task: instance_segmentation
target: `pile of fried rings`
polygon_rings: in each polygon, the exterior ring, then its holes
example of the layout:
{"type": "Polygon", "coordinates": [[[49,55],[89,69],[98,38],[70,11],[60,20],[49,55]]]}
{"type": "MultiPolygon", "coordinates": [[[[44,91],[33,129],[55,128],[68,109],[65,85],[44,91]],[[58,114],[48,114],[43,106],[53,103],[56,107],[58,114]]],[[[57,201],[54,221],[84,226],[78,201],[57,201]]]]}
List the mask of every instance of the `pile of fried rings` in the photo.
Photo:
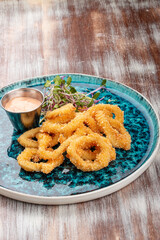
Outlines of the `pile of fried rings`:
{"type": "Polygon", "coordinates": [[[103,104],[94,105],[87,110],[82,112],[76,112],[75,107],[71,104],[67,104],[67,105],[52,111],[47,112],[42,126],[28,131],[24,133],[18,138],[18,142],[26,148],[19,155],[17,159],[19,164],[24,170],[33,172],[34,171],[39,171],[48,174],[55,168],[61,165],[65,158],[64,153],[77,168],[83,171],[97,171],[108,166],[109,162],[116,159],[116,153],[115,148],[121,148],[128,151],[131,147],[131,139],[130,135],[124,126],[124,113],[117,105],[103,104]]]}

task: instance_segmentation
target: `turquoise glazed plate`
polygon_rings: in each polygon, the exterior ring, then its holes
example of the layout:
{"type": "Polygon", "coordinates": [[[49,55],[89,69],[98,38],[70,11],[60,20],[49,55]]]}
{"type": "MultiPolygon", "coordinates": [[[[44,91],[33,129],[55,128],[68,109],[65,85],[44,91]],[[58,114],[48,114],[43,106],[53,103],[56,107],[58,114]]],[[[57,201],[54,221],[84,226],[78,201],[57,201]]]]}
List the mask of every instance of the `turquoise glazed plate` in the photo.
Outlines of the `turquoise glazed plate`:
{"type": "MultiPolygon", "coordinates": [[[[111,162],[108,167],[96,172],[83,172],[79,170],[66,158],[63,164],[55,169],[48,175],[36,172],[32,173],[24,171],[18,164],[16,159],[18,155],[23,149],[16,140],[19,136],[12,126],[4,110],[0,107],[0,151],[1,155],[0,162],[0,194],[4,195],[11,198],[27,202],[42,204],[67,204],[87,201],[105,196],[118,190],[127,185],[133,181],[144,172],[153,160],[158,149],[159,137],[159,124],[157,115],[151,105],[141,94],[130,88],[114,81],[107,80],[107,89],[100,90],[100,97],[104,97],[101,103],[117,104],[124,112],[124,125],[130,134],[132,139],[131,148],[128,152],[121,149],[116,149],[116,160],[111,162]]],[[[95,89],[100,85],[102,78],[87,75],[77,74],[58,74],[66,77],[71,76],[73,84],[77,90],[86,93],[95,89]]],[[[39,89],[43,91],[43,86],[47,79],[51,80],[57,75],[50,75],[22,81],[10,85],[5,87],[0,90],[0,99],[6,93],[11,90],[23,87],[30,87],[39,89]]]]}

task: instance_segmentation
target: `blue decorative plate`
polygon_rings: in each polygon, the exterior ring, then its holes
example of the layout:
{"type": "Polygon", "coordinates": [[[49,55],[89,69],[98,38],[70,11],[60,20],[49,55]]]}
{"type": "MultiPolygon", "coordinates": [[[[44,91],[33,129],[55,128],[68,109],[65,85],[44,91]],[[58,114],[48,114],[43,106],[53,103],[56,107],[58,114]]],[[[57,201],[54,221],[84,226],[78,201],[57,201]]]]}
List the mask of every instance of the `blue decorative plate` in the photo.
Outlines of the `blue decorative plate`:
{"type": "MultiPolygon", "coordinates": [[[[101,90],[101,94],[104,98],[101,103],[117,104],[123,110],[125,119],[124,124],[130,134],[132,139],[131,150],[127,151],[120,149],[116,149],[117,159],[111,162],[108,167],[96,172],[83,172],[79,170],[66,158],[63,164],[55,169],[48,175],[41,173],[34,172],[34,173],[27,172],[21,169],[17,162],[16,157],[23,149],[17,141],[18,135],[14,130],[7,116],[2,108],[0,110],[1,121],[0,122],[0,151],[1,155],[0,162],[0,194],[23,201],[42,204],[65,204],[85,201],[98,198],[111,193],[125,186],[134,180],[148,168],[158,148],[159,136],[159,127],[158,118],[151,104],[140,94],[134,90],[126,86],[108,79],[107,84],[107,90],[101,90]]],[[[78,91],[88,92],[97,88],[103,79],[97,77],[77,74],[62,74],[67,77],[71,75],[73,84],[78,91]]],[[[5,87],[0,90],[0,99],[7,92],[14,89],[22,87],[33,87],[42,90],[43,85],[47,79],[52,80],[56,75],[46,76],[18,82],[5,87]]]]}

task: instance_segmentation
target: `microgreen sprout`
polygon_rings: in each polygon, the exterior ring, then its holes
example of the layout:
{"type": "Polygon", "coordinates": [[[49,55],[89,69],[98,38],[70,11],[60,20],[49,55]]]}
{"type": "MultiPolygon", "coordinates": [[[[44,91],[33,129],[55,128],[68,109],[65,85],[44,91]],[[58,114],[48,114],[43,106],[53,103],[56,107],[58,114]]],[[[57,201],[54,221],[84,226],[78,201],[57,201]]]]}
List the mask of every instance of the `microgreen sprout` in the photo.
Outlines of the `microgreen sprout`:
{"type": "MultiPolygon", "coordinates": [[[[44,102],[42,106],[42,116],[44,117],[47,111],[51,111],[53,110],[61,107],[68,103],[72,103],[75,107],[77,111],[86,110],[94,104],[99,102],[99,101],[103,99],[103,98],[97,100],[100,94],[98,91],[106,86],[106,79],[102,80],[101,86],[93,91],[86,94],[78,92],[71,84],[72,80],[73,79],[69,76],[65,81],[64,76],[56,76],[52,81],[48,80],[45,82],[44,87],[44,93],[45,97],[44,102]]],[[[43,121],[44,118],[41,120],[43,121]]]]}

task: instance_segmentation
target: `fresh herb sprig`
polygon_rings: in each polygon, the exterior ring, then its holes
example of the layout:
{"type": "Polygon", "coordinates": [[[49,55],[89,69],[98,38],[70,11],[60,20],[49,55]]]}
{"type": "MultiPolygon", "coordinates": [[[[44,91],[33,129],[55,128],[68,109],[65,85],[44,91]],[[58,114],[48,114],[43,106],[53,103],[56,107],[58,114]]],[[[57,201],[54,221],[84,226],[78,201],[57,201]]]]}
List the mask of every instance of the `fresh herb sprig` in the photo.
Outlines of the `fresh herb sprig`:
{"type": "Polygon", "coordinates": [[[90,107],[94,104],[98,102],[104,98],[102,98],[97,100],[100,94],[99,90],[103,88],[105,88],[106,82],[105,78],[104,80],[103,80],[100,87],[95,90],[91,92],[86,94],[78,92],[77,91],[71,84],[72,80],[73,79],[69,76],[66,81],[65,81],[64,77],[56,76],[52,81],[48,80],[47,80],[45,84],[44,83],[45,97],[44,102],[42,108],[42,114],[44,117],[47,112],[61,107],[68,103],[72,103],[76,108],[76,112],[82,109],[86,109],[90,107]],[[54,83],[53,85],[51,84],[54,83]]]}

